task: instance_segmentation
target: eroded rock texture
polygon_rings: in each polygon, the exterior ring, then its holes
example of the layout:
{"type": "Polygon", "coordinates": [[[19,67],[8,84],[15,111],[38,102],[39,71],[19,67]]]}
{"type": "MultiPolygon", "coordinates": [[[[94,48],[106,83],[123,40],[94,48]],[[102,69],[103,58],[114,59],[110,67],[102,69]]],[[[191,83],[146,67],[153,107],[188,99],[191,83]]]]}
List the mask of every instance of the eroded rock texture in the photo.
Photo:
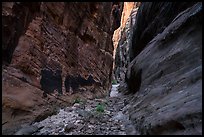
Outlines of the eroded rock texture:
{"type": "Polygon", "coordinates": [[[39,12],[40,8],[40,3],[35,3],[31,2],[27,3],[23,3],[17,2],[18,3],[10,2],[3,2],[2,5],[2,49],[2,55],[3,63],[10,63],[12,58],[12,55],[17,45],[19,37],[23,34],[24,34],[30,22],[36,15],[39,12]]]}
{"type": "Polygon", "coordinates": [[[131,12],[134,6],[134,3],[136,2],[124,2],[124,4],[121,17],[120,23],[120,27],[116,30],[114,31],[113,38],[113,44],[114,48],[113,57],[115,56],[115,50],[118,44],[119,39],[120,37],[121,31],[124,27],[128,18],[129,18],[131,12]]]}
{"type": "Polygon", "coordinates": [[[127,110],[134,125],[136,130],[141,134],[202,134],[202,20],[202,3],[198,2],[199,3],[173,3],[169,2],[161,3],[143,2],[140,7],[137,14],[136,21],[133,32],[132,45],[130,48],[130,59],[131,63],[128,66],[126,74],[126,81],[128,90],[124,88],[126,84],[121,84],[121,90],[127,91],[133,95],[129,102],[129,107],[127,110]]]}
{"type": "Polygon", "coordinates": [[[115,78],[119,83],[119,81],[123,81],[125,78],[126,69],[129,63],[130,63],[130,59],[129,50],[132,46],[133,28],[134,25],[136,21],[136,16],[140,3],[141,2],[135,2],[133,6],[128,19],[126,20],[125,25],[120,31],[119,33],[120,35],[118,36],[119,38],[117,42],[117,44],[115,48],[116,54],[115,59],[115,63],[114,72],[115,78]]]}
{"type": "MultiPolygon", "coordinates": [[[[19,2],[6,2],[2,4],[3,45],[3,77],[2,81],[3,89],[3,118],[5,122],[4,125],[3,130],[5,134],[12,134],[12,122],[16,120],[17,122],[17,118],[10,118],[11,113],[17,109],[26,111],[22,114],[33,116],[37,109],[43,109],[38,105],[42,104],[45,108],[47,103],[52,107],[53,104],[58,104],[55,102],[64,102],[53,98],[51,106],[48,102],[48,99],[52,96],[47,97],[47,93],[54,93],[57,91],[64,96],[57,97],[69,102],[69,93],[78,93],[85,97],[89,97],[106,95],[111,87],[111,81],[113,60],[112,57],[113,52],[112,37],[113,31],[120,26],[120,21],[123,4],[118,2],[80,3],[76,2],[72,3],[56,2],[27,3],[19,2]],[[68,95],[67,98],[63,95],[68,95]]],[[[21,115],[20,111],[18,111],[22,118],[26,121],[26,118],[21,115]]]]}
{"type": "Polygon", "coordinates": [[[25,34],[20,37],[18,45],[14,52],[11,65],[22,70],[25,74],[30,74],[36,78],[31,83],[36,83],[36,86],[38,86],[41,74],[41,70],[46,68],[55,71],[58,69],[62,71],[62,81],[64,81],[67,76],[72,75],[74,76],[79,74],[83,78],[87,79],[90,73],[92,74],[95,81],[100,81],[102,90],[106,90],[110,88],[110,80],[113,46],[112,48],[111,40],[112,28],[118,27],[117,20],[117,16],[121,15],[112,11],[112,5],[109,3],[95,3],[91,4],[83,3],[78,4],[76,3],[41,3],[41,16],[36,16],[29,25],[25,34]],[[108,11],[101,12],[104,8],[108,11]],[[79,13],[78,9],[82,10],[79,13]],[[110,21],[115,20],[113,23],[110,21]],[[114,16],[111,16],[113,12],[114,16]]]}

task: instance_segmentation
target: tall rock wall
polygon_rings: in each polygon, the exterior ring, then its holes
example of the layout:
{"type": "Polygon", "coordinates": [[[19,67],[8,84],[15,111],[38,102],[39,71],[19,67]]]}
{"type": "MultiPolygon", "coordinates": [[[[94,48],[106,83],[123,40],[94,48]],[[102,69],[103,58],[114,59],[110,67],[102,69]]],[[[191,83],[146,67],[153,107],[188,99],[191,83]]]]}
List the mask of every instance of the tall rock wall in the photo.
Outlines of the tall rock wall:
{"type": "Polygon", "coordinates": [[[157,3],[151,2],[147,2],[143,4],[142,4],[139,11],[137,16],[136,19],[137,20],[136,24],[134,28],[133,41],[133,45],[136,45],[137,43],[137,46],[132,46],[130,56],[130,60],[132,61],[143,49],[147,44],[149,42],[158,34],[162,32],[168,25],[180,12],[184,10],[190,6],[191,6],[196,2],[163,2],[157,3]]]}
{"type": "Polygon", "coordinates": [[[73,2],[69,3],[61,2],[42,2],[38,3],[6,2],[2,4],[3,45],[3,62],[4,60],[2,75],[3,105],[4,133],[9,133],[14,121],[26,121],[28,115],[35,117],[39,115],[36,110],[42,110],[48,103],[52,109],[53,103],[56,105],[60,99],[66,102],[70,101],[70,94],[77,93],[88,98],[106,95],[111,87],[111,82],[113,59],[113,52],[112,37],[114,30],[120,26],[121,12],[123,4],[119,2],[105,2],[83,3],[73,2]],[[64,95],[53,98],[50,93],[54,96],[56,92],[64,95]],[[52,105],[49,104],[50,100],[52,105]],[[14,117],[10,119],[13,115],[14,117]]]}
{"type": "MultiPolygon", "coordinates": [[[[96,3],[91,4],[83,3],[78,4],[76,3],[41,3],[41,14],[35,17],[29,25],[24,35],[19,38],[18,44],[13,54],[11,65],[12,66],[21,70],[26,74],[33,77],[32,81],[28,81],[40,87],[40,76],[45,72],[40,70],[49,69],[51,74],[58,70],[61,71],[62,81],[63,81],[62,85],[69,85],[63,90],[68,92],[71,90],[76,91],[80,85],[86,85],[84,82],[90,77],[92,78],[92,82],[88,84],[99,89],[99,87],[104,88],[101,90],[106,90],[110,87],[112,59],[112,54],[113,48],[111,42],[112,28],[116,27],[113,21],[111,25],[111,17],[114,22],[114,16],[110,16],[112,13],[112,5],[109,3],[102,3],[104,4],[96,3]],[[75,85],[63,83],[66,81],[68,83],[78,83],[75,85]],[[101,12],[104,8],[108,11],[101,12]]],[[[51,86],[52,81],[47,82],[45,86],[51,86]]]]}
{"type": "Polygon", "coordinates": [[[130,21],[127,20],[131,20],[128,18],[131,18],[129,17],[133,15],[130,15],[134,13],[131,13],[136,11],[134,10],[133,12],[132,10],[137,8],[140,4],[140,2],[124,2],[124,4],[121,17],[120,23],[120,27],[114,31],[113,38],[112,37],[113,41],[113,47],[114,45],[113,57],[114,61],[113,64],[113,68],[115,68],[115,59],[116,51],[118,44],[118,43],[122,36],[120,35],[123,34],[122,32],[126,27],[127,29],[126,24],[126,23],[130,21]]]}
{"type": "Polygon", "coordinates": [[[128,102],[124,112],[130,115],[130,118],[139,134],[189,134],[202,134],[202,2],[197,2],[188,3],[182,2],[164,2],[159,3],[149,2],[142,2],[140,7],[136,16],[136,22],[133,28],[132,46],[129,47],[130,62],[127,66],[125,81],[120,87],[119,90],[129,94],[128,102]]]}
{"type": "Polygon", "coordinates": [[[130,62],[129,52],[129,48],[131,48],[132,43],[133,31],[133,27],[136,21],[136,16],[138,9],[140,5],[140,2],[135,2],[133,6],[129,16],[126,21],[125,26],[122,28],[121,29],[119,33],[120,33],[118,37],[119,37],[117,41],[117,45],[114,50],[116,53],[115,52],[114,69],[114,74],[115,78],[119,83],[119,81],[123,81],[125,78],[126,69],[128,65],[130,62]]]}
{"type": "Polygon", "coordinates": [[[123,6],[121,18],[120,23],[120,27],[114,31],[113,40],[114,49],[117,47],[121,32],[121,31],[125,26],[126,22],[129,17],[132,10],[135,2],[124,2],[124,6],[123,6]]]}
{"type": "Polygon", "coordinates": [[[32,2],[24,3],[16,2],[18,3],[12,2],[2,2],[2,46],[2,58],[3,64],[9,64],[11,61],[13,53],[18,43],[19,37],[23,34],[24,34],[28,26],[31,21],[37,14],[40,10],[40,3],[32,2]]]}

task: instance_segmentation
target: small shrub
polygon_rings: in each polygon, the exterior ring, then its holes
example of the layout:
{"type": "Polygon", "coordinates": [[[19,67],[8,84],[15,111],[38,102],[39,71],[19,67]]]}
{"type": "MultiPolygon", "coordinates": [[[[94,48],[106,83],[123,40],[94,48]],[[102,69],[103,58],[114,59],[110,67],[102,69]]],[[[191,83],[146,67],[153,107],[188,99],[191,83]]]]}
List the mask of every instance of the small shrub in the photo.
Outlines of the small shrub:
{"type": "Polygon", "coordinates": [[[99,103],[98,105],[97,103],[96,110],[98,112],[104,112],[104,105],[99,103]]]}
{"type": "Polygon", "coordinates": [[[81,102],[80,98],[76,98],[74,102],[75,103],[80,103],[81,102]]]}
{"type": "Polygon", "coordinates": [[[114,80],[112,80],[112,84],[117,84],[117,82],[114,78],[114,80]]]}

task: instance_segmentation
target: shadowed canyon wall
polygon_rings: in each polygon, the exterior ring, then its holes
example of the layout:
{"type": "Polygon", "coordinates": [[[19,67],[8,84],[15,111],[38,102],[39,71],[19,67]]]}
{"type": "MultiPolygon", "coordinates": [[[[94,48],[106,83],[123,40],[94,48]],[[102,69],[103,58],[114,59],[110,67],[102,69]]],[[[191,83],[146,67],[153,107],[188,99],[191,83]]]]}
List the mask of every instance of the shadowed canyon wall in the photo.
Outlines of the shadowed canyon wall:
{"type": "Polygon", "coordinates": [[[62,105],[63,99],[66,103],[70,101],[70,94],[78,93],[87,98],[96,97],[107,95],[111,87],[113,56],[113,50],[112,37],[114,30],[120,26],[120,22],[123,4],[119,2],[108,2],[81,3],[75,2],[71,3],[59,2],[41,2],[37,3],[11,2],[2,2],[2,24],[3,42],[2,46],[3,52],[2,90],[3,100],[2,104],[3,110],[3,121],[4,123],[3,130],[5,134],[12,134],[12,128],[18,128],[11,124],[19,122],[19,125],[28,119],[32,119],[38,117],[40,112],[57,105],[62,105]],[[56,97],[57,92],[64,95],[56,97]],[[54,93],[52,97],[50,93],[54,93]]]}
{"type": "Polygon", "coordinates": [[[125,38],[120,40],[116,54],[116,66],[115,75],[121,82],[119,90],[129,96],[124,112],[129,114],[130,118],[139,134],[202,134],[202,2],[142,2],[137,12],[136,18],[134,14],[135,21],[133,28],[133,33],[128,34],[124,30],[123,34],[125,38]],[[127,60],[129,57],[129,63],[127,60]]]}

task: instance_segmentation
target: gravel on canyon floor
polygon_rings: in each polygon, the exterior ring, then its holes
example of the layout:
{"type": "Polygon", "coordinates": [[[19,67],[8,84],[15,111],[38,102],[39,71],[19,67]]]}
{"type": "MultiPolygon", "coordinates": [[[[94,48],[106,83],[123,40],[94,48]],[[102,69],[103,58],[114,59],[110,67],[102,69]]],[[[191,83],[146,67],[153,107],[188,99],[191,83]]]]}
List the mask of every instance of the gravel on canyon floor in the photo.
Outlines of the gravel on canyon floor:
{"type": "Polygon", "coordinates": [[[111,92],[116,92],[111,94],[110,92],[111,96],[106,98],[89,100],[81,101],[80,99],[76,101],[73,106],[64,108],[65,109],[60,109],[59,113],[55,115],[50,116],[44,120],[39,122],[33,123],[32,126],[39,129],[38,130],[30,134],[35,135],[122,135],[137,134],[133,126],[129,120],[128,115],[123,113],[123,108],[125,108],[125,97],[121,95],[117,92],[117,85],[113,85],[111,92]]]}

